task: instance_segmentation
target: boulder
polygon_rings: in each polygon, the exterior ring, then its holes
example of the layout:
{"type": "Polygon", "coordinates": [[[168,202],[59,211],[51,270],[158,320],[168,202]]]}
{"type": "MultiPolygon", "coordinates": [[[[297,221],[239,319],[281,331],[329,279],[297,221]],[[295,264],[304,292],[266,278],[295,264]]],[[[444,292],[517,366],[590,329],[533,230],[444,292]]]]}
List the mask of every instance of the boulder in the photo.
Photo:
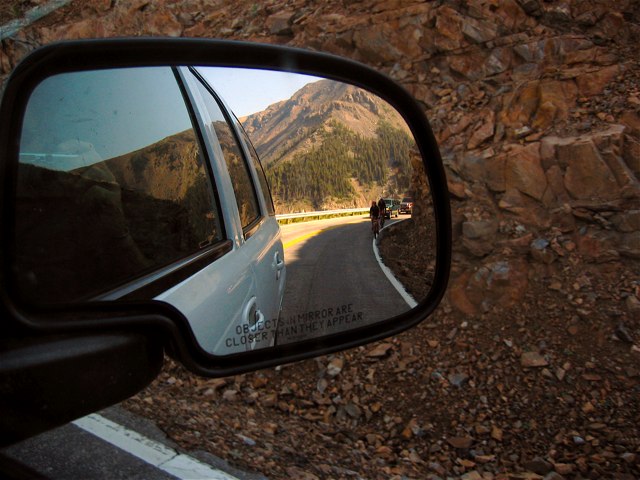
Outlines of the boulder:
{"type": "Polygon", "coordinates": [[[527,262],[521,259],[489,259],[475,272],[466,271],[453,281],[449,297],[451,304],[463,313],[470,314],[485,312],[498,305],[502,308],[508,308],[514,305],[522,299],[528,287],[527,262]]]}
{"type": "Polygon", "coordinates": [[[385,25],[379,25],[379,26],[363,29],[356,31],[353,36],[354,43],[358,51],[362,61],[369,63],[376,64],[395,61],[398,58],[402,57],[401,53],[391,40],[394,36],[390,28],[385,25]]]}
{"type": "Polygon", "coordinates": [[[605,88],[620,72],[620,68],[617,64],[612,66],[604,67],[584,74],[577,77],[576,80],[578,91],[580,96],[587,97],[602,94],[605,88]]]}
{"type": "Polygon", "coordinates": [[[291,11],[282,11],[271,15],[267,18],[265,24],[271,34],[275,35],[284,36],[292,35],[292,22],[295,12],[291,11]]]}
{"type": "Polygon", "coordinates": [[[480,126],[472,134],[466,147],[471,150],[476,148],[486,141],[493,137],[495,130],[495,113],[491,110],[487,110],[482,116],[483,120],[480,126]]]}
{"type": "Polygon", "coordinates": [[[462,229],[464,237],[471,239],[476,239],[494,236],[497,231],[498,226],[495,220],[477,220],[475,221],[467,221],[462,223],[462,229]]]}
{"type": "Polygon", "coordinates": [[[618,197],[618,185],[613,174],[602,157],[591,139],[587,138],[568,145],[563,146],[558,149],[558,157],[560,162],[567,165],[564,183],[567,190],[574,199],[597,199],[608,200],[618,197]]]}
{"type": "Polygon", "coordinates": [[[552,80],[548,81],[544,81],[539,84],[538,94],[539,100],[537,109],[534,117],[532,120],[532,128],[537,129],[544,130],[550,127],[554,122],[559,120],[564,121],[568,119],[570,109],[575,106],[577,99],[577,87],[573,81],[565,81],[552,80]]]}
{"type": "Polygon", "coordinates": [[[512,149],[506,161],[505,172],[505,185],[507,190],[515,189],[541,202],[547,188],[547,182],[545,174],[541,167],[540,158],[540,143],[533,143],[524,147],[512,149]]]}
{"type": "Polygon", "coordinates": [[[436,47],[441,51],[446,51],[455,50],[461,48],[465,43],[462,27],[464,22],[462,15],[452,8],[447,6],[440,7],[436,14],[435,27],[437,34],[435,40],[436,47]]]}

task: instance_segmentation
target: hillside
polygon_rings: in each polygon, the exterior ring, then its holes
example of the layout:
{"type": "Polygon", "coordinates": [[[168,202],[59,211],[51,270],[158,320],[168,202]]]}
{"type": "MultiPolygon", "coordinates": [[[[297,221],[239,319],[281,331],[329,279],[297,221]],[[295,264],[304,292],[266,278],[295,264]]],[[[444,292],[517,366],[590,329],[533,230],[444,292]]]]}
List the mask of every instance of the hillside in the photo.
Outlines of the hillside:
{"type": "Polygon", "coordinates": [[[273,163],[289,160],[299,153],[308,151],[322,141],[317,137],[329,123],[339,123],[355,133],[369,139],[375,137],[377,128],[380,122],[385,122],[408,133],[407,125],[394,109],[378,97],[366,91],[344,83],[327,80],[321,80],[307,85],[294,94],[290,99],[272,105],[262,112],[256,113],[242,119],[243,126],[249,134],[264,165],[268,166],[273,163]]]}
{"type": "Polygon", "coordinates": [[[401,196],[410,189],[410,152],[413,142],[405,122],[392,107],[375,95],[353,86],[329,80],[321,80],[304,86],[288,100],[277,103],[262,111],[242,119],[243,125],[253,142],[265,168],[271,187],[277,212],[284,213],[297,211],[369,206],[371,200],[382,196],[401,196]]]}

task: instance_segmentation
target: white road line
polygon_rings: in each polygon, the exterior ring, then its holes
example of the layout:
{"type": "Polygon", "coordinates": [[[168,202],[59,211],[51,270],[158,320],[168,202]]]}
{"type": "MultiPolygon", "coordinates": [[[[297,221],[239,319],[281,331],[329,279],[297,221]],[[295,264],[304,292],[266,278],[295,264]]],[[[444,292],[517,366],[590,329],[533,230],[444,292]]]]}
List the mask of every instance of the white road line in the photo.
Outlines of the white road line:
{"type": "Polygon", "coordinates": [[[124,427],[97,414],[92,414],[71,422],[76,426],[136,457],[182,480],[239,480],[238,478],[227,473],[214,468],[187,455],[180,454],[175,450],[124,427]]]}
{"type": "Polygon", "coordinates": [[[373,249],[375,257],[378,262],[381,269],[390,282],[402,297],[411,309],[415,308],[417,305],[417,303],[413,297],[407,292],[405,288],[397,279],[394,275],[392,271],[384,264],[380,256],[376,241],[376,239],[373,239],[373,249]]]}

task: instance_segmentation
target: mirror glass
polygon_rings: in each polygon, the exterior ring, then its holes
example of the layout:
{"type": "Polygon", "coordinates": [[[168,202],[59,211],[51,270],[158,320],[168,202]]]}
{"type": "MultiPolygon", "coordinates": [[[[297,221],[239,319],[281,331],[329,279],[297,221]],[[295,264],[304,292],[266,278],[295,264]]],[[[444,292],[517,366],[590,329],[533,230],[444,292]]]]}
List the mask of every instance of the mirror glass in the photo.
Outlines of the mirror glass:
{"type": "Polygon", "coordinates": [[[14,297],[29,305],[52,305],[101,300],[113,301],[155,299],[172,304],[185,315],[201,347],[211,354],[224,355],[311,339],[384,321],[410,310],[428,294],[435,266],[435,224],[428,181],[412,133],[400,114],[388,102],[366,90],[342,82],[296,74],[258,70],[186,66],[118,69],[68,73],[46,78],[31,95],[24,118],[17,171],[14,228],[5,232],[12,246],[12,283],[14,297]],[[375,232],[371,216],[379,213],[381,230],[375,232]]]}

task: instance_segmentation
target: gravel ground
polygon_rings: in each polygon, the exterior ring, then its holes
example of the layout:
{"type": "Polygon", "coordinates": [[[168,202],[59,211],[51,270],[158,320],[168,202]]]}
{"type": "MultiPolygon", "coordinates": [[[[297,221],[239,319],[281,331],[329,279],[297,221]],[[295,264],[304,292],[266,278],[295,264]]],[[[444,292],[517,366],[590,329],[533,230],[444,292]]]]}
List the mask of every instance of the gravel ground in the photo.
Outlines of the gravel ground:
{"type": "MultiPolygon", "coordinates": [[[[640,270],[637,262],[607,265],[573,265],[567,260],[553,276],[537,274],[534,267],[529,273],[529,287],[522,301],[508,309],[496,307],[478,316],[462,316],[445,302],[429,320],[397,337],[330,356],[230,378],[208,380],[191,375],[170,361],[159,378],[145,391],[126,403],[128,409],[152,419],[184,448],[206,450],[248,470],[257,471],[272,479],[359,478],[375,479],[398,478],[597,478],[631,479],[640,477],[640,351],[632,344],[639,331],[638,319],[624,317],[619,307],[633,290],[640,270]]],[[[399,228],[380,248],[386,262],[409,272],[428,262],[399,228]]]]}

